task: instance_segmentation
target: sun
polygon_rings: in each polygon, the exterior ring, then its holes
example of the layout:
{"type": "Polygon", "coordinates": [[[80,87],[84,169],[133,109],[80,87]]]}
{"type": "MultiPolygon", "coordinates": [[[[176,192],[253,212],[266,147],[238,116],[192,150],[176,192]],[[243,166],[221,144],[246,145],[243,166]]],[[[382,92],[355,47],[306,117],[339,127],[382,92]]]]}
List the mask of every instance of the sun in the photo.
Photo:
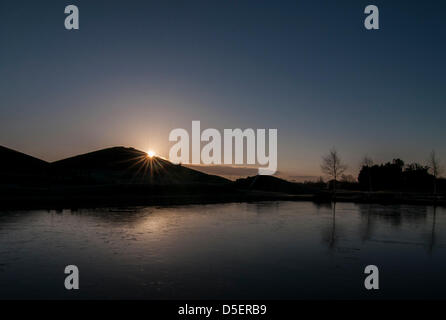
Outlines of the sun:
{"type": "Polygon", "coordinates": [[[149,158],[153,158],[156,154],[155,151],[151,150],[150,149],[147,153],[147,154],[149,158]]]}

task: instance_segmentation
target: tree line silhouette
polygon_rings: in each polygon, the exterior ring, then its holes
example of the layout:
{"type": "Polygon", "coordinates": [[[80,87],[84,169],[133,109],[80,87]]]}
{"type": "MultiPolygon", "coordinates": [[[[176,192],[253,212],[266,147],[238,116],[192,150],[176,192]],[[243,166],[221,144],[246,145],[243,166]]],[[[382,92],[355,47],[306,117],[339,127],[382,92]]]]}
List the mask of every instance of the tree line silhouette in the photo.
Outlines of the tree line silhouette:
{"type": "Polygon", "coordinates": [[[436,194],[446,191],[446,179],[440,177],[442,170],[439,160],[434,150],[430,154],[426,165],[421,164],[416,162],[407,164],[402,160],[398,158],[394,159],[390,162],[379,164],[374,164],[372,160],[367,156],[362,161],[361,168],[356,182],[342,174],[346,171],[347,167],[341,160],[336,149],[332,149],[328,154],[322,158],[321,170],[330,177],[329,185],[329,189],[336,193],[336,189],[370,191],[393,191],[416,192],[422,192],[436,194]]]}
{"type": "Polygon", "coordinates": [[[393,161],[378,165],[363,165],[358,176],[358,182],[361,189],[369,191],[391,190],[414,191],[437,193],[437,185],[440,185],[442,190],[444,190],[444,179],[439,179],[430,173],[431,167],[417,163],[413,163],[405,165],[404,161],[400,159],[393,159],[393,161]]]}

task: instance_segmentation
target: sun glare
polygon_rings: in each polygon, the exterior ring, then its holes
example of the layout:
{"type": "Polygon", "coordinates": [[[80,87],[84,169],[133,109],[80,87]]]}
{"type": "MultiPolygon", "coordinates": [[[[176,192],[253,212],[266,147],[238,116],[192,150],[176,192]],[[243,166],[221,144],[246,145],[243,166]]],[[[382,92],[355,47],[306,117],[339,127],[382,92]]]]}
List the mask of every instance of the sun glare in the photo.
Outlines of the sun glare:
{"type": "Polygon", "coordinates": [[[147,154],[149,158],[153,158],[156,154],[155,151],[151,150],[150,149],[147,153],[147,154]]]}

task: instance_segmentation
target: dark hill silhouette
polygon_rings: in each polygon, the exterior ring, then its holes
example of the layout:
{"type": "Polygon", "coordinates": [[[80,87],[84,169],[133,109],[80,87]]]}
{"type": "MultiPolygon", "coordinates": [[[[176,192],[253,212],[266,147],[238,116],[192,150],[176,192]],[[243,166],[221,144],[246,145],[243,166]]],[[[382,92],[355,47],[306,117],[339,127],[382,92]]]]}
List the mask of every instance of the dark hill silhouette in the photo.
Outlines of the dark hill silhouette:
{"type": "Polygon", "coordinates": [[[178,184],[223,184],[230,181],[219,176],[209,175],[180,165],[176,165],[160,157],[156,157],[149,158],[147,153],[133,148],[119,147],[112,147],[58,161],[50,164],[51,172],[52,176],[59,181],[69,182],[79,184],[127,184],[131,183],[138,184],[159,184],[163,185],[178,184]]]}
{"type": "Polygon", "coordinates": [[[0,184],[11,184],[34,183],[40,183],[46,174],[49,164],[44,161],[25,154],[2,146],[0,146],[0,184]]]}
{"type": "Polygon", "coordinates": [[[258,175],[250,177],[237,179],[234,183],[234,186],[239,189],[256,190],[271,192],[277,192],[291,194],[306,194],[311,193],[317,191],[312,188],[301,183],[296,183],[287,181],[283,179],[272,176],[262,175],[258,175]]]}
{"type": "Polygon", "coordinates": [[[229,180],[218,176],[209,175],[180,165],[176,165],[160,157],[149,158],[146,153],[133,148],[113,147],[49,163],[18,153],[7,152],[9,156],[3,158],[4,167],[16,168],[16,173],[9,172],[10,183],[4,183],[3,175],[0,184],[0,208],[71,208],[105,206],[130,206],[160,204],[174,204],[223,202],[231,200],[239,200],[239,193],[234,190],[229,180]],[[29,161],[28,172],[33,172],[34,176],[27,175],[23,168],[29,161]],[[21,183],[21,174],[34,183],[21,183]],[[34,172],[42,172],[38,177],[34,172]],[[14,162],[14,156],[19,160],[14,162]]]}
{"type": "Polygon", "coordinates": [[[46,169],[48,163],[42,160],[36,158],[14,150],[1,146],[0,147],[0,172],[30,172],[42,170],[46,169]]]}

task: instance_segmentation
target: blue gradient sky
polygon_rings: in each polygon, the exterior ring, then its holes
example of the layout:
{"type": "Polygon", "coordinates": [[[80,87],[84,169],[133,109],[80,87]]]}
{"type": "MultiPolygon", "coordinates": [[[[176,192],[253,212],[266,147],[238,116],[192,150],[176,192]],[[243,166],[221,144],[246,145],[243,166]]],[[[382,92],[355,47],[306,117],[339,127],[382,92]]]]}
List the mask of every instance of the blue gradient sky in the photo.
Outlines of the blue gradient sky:
{"type": "Polygon", "coordinates": [[[203,128],[278,128],[279,170],[292,175],[320,175],[319,163],[322,155],[335,145],[353,173],[357,173],[361,158],[367,153],[378,162],[400,157],[408,161],[425,161],[431,149],[435,148],[442,159],[446,159],[445,127],[446,105],[446,29],[444,1],[190,1],[42,1],[0,0],[0,144],[51,161],[105,147],[119,145],[132,146],[144,150],[151,148],[167,157],[169,148],[168,135],[173,128],[183,127],[190,130],[191,120],[201,120],[203,128]],[[373,3],[380,8],[380,31],[368,31],[363,27],[364,7],[373,3]],[[64,30],[64,6],[74,4],[80,8],[80,31],[64,30]]]}

